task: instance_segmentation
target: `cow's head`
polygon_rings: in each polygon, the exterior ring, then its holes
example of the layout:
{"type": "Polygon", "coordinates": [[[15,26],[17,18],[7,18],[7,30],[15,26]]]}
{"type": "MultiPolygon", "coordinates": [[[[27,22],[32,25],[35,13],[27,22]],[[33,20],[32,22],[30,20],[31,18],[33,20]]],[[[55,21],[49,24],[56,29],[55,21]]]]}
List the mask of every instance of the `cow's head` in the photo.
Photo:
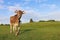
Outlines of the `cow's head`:
{"type": "Polygon", "coordinates": [[[24,11],[18,10],[15,11],[15,12],[18,16],[22,16],[23,13],[24,15],[24,11]]]}

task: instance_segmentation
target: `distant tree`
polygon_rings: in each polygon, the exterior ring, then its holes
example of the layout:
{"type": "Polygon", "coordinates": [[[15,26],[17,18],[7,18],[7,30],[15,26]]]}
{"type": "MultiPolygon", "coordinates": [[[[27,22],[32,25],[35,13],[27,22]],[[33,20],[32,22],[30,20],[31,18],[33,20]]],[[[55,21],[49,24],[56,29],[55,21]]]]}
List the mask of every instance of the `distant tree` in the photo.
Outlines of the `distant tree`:
{"type": "Polygon", "coordinates": [[[30,18],[30,23],[33,22],[32,18],[31,20],[30,18]]]}
{"type": "Polygon", "coordinates": [[[55,20],[49,20],[46,22],[55,22],[55,20]]]}
{"type": "Polygon", "coordinates": [[[6,24],[4,25],[9,26],[11,24],[6,24]]]}
{"type": "Polygon", "coordinates": [[[3,25],[5,24],[0,24],[3,25]]]}
{"type": "Polygon", "coordinates": [[[38,22],[45,22],[47,21],[41,20],[38,22]]]}

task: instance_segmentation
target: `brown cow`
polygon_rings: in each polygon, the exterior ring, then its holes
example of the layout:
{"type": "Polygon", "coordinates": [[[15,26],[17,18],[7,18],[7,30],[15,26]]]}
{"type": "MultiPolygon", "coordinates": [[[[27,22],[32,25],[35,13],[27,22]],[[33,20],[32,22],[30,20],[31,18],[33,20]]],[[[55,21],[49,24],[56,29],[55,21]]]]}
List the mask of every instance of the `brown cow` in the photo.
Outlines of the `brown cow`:
{"type": "Polygon", "coordinates": [[[18,34],[20,29],[19,25],[20,27],[20,20],[22,16],[23,13],[24,15],[23,11],[19,10],[17,10],[15,11],[16,15],[10,17],[10,33],[14,32],[17,37],[18,34]]]}

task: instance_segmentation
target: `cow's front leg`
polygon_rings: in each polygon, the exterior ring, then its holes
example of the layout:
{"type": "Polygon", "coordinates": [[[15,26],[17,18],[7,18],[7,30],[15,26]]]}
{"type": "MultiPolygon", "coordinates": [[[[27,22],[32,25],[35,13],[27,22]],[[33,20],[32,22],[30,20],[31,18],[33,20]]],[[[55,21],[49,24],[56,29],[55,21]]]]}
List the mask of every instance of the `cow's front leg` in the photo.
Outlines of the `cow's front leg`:
{"type": "Polygon", "coordinates": [[[12,33],[13,26],[10,24],[10,33],[12,33]]]}
{"type": "Polygon", "coordinates": [[[14,32],[17,37],[18,34],[18,26],[17,22],[14,26],[14,32]]]}
{"type": "Polygon", "coordinates": [[[20,31],[20,22],[16,28],[16,35],[18,35],[20,31]]]}
{"type": "Polygon", "coordinates": [[[18,27],[18,35],[20,31],[20,27],[18,27]]]}

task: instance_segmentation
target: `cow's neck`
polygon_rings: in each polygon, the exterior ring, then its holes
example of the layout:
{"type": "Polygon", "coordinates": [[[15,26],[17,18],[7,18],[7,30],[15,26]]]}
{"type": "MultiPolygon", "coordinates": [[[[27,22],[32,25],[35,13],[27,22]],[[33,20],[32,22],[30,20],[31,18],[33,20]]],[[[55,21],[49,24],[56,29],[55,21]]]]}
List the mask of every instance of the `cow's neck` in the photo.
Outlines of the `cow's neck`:
{"type": "Polygon", "coordinates": [[[14,15],[17,16],[18,20],[20,20],[22,15],[16,15],[18,14],[14,15]]]}

